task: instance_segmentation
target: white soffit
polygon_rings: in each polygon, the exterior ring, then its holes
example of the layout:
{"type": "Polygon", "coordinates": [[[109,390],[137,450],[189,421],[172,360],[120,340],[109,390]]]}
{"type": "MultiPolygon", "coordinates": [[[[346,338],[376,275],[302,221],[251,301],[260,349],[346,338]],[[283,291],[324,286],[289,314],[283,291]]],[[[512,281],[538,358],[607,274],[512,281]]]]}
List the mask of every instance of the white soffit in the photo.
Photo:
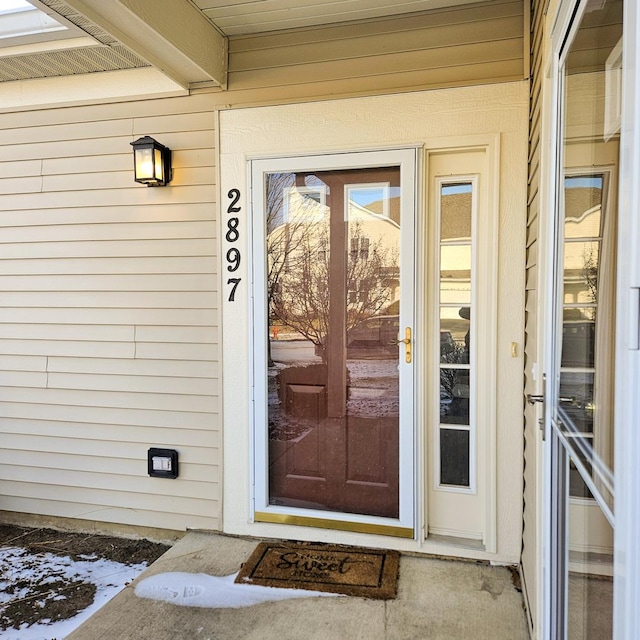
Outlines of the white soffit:
{"type": "Polygon", "coordinates": [[[418,12],[477,4],[479,0],[287,0],[192,0],[218,29],[227,36],[251,34],[270,31],[318,26],[360,20],[395,16],[418,12]]]}

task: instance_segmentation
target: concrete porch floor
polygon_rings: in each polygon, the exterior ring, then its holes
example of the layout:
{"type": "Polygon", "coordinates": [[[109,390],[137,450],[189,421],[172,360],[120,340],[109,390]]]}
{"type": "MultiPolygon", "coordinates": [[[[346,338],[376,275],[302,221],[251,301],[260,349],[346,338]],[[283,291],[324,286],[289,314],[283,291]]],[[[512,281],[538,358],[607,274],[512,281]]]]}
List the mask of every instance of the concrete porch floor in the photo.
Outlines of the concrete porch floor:
{"type": "MultiPolygon", "coordinates": [[[[133,582],[69,636],[66,640],[91,640],[111,638],[121,640],[339,640],[525,640],[529,638],[521,594],[513,585],[510,571],[505,567],[403,555],[400,562],[400,576],[397,599],[385,601],[351,597],[293,599],[234,609],[212,609],[188,607],[136,597],[133,582]]],[[[257,541],[203,533],[190,532],[145,571],[138,580],[166,572],[204,573],[218,577],[235,573],[255,548],[257,541]]]]}

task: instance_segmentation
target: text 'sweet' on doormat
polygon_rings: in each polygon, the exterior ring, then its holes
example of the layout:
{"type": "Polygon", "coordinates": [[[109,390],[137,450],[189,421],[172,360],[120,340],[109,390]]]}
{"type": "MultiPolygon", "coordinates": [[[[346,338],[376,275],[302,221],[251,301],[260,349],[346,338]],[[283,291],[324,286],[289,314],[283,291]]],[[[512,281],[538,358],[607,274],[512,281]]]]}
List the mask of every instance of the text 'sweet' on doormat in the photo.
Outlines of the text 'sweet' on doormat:
{"type": "Polygon", "coordinates": [[[241,569],[235,581],[239,583],[284,588],[306,589],[381,599],[396,598],[399,566],[399,553],[395,551],[369,549],[332,545],[304,543],[272,543],[264,542],[259,544],[241,569]]]}

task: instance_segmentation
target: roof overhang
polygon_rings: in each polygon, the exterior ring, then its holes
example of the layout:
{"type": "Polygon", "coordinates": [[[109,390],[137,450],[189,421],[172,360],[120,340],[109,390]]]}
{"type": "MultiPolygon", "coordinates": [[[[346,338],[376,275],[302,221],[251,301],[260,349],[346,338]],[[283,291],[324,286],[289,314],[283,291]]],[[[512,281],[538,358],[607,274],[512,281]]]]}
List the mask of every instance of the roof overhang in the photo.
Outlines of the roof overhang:
{"type": "Polygon", "coordinates": [[[226,87],[227,63],[227,40],[203,14],[200,10],[187,0],[65,0],[66,4],[111,35],[145,61],[185,88],[195,84],[209,84],[222,87],[226,87]]]}

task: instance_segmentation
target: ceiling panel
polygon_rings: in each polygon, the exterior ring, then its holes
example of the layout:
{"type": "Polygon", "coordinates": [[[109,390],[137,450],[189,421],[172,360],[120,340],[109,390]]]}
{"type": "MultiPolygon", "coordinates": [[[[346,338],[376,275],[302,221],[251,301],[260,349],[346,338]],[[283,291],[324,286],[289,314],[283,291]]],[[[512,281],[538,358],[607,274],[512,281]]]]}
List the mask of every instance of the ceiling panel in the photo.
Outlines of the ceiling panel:
{"type": "Polygon", "coordinates": [[[389,0],[194,0],[194,2],[215,25],[226,35],[238,35],[345,22],[349,21],[391,16],[476,3],[478,0],[400,0],[396,2],[389,0]]]}
{"type": "MultiPolygon", "coordinates": [[[[135,46],[125,46],[104,28],[88,19],[63,0],[26,0],[69,27],[72,34],[55,46],[47,41],[50,36],[46,34],[36,35],[27,47],[0,46],[0,83],[8,81],[134,68],[148,66],[149,62],[138,52],[135,46]],[[74,35],[80,35],[84,38],[68,39],[74,35]]],[[[225,35],[231,36],[344,23],[354,21],[389,17],[474,4],[478,4],[477,0],[187,0],[197,7],[225,35]]],[[[124,5],[130,2],[135,4],[137,0],[118,0],[124,5]]],[[[4,44],[13,44],[8,37],[4,44]]],[[[101,0],[109,3],[116,0],[101,0]]],[[[88,0],[89,5],[96,0],[88,0]]]]}

